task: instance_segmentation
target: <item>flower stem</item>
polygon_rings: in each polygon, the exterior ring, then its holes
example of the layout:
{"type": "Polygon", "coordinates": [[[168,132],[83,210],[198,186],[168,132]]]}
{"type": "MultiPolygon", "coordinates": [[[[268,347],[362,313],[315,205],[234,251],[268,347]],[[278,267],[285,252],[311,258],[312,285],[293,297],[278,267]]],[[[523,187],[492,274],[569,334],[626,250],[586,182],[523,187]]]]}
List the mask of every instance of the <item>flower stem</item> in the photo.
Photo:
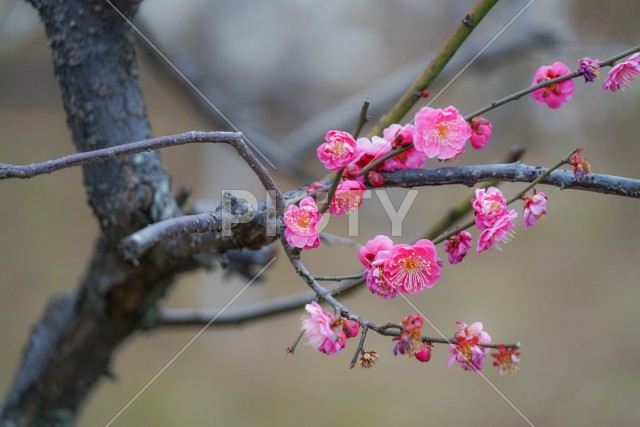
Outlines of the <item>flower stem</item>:
{"type": "Polygon", "coordinates": [[[363,352],[363,348],[368,328],[369,327],[363,326],[359,343],[353,358],[350,364],[349,369],[351,369],[354,367],[358,360],[359,355],[363,352]]]}
{"type": "Polygon", "coordinates": [[[383,116],[373,129],[368,134],[369,138],[376,135],[381,136],[382,130],[395,123],[399,123],[403,118],[422,96],[422,91],[428,87],[441,72],[472,31],[480,22],[497,2],[499,0],[479,0],[467,14],[435,56],[427,66],[423,72],[407,91],[397,102],[387,114],[383,116]]]}
{"type": "Polygon", "coordinates": [[[369,100],[365,99],[361,108],[361,110],[354,129],[352,135],[356,140],[361,133],[364,124],[368,122],[369,118],[367,115],[370,104],[369,100]]]}
{"type": "Polygon", "coordinates": [[[327,197],[326,203],[321,206],[319,210],[321,214],[325,212],[329,208],[331,201],[335,194],[337,187],[339,184],[343,173],[345,169],[344,167],[336,173],[332,181],[327,197]]]}
{"type": "Polygon", "coordinates": [[[413,143],[406,146],[396,149],[394,149],[387,153],[383,156],[372,161],[364,168],[360,170],[359,175],[364,176],[373,169],[383,163],[388,159],[396,155],[406,151],[412,147],[413,143]]]}
{"type": "Polygon", "coordinates": [[[314,274],[313,278],[318,281],[339,281],[355,279],[360,279],[363,277],[363,273],[359,273],[351,275],[335,276],[315,276],[314,274]]]}
{"type": "Polygon", "coordinates": [[[293,343],[290,347],[288,347],[286,352],[289,354],[294,354],[297,346],[299,343],[301,339],[304,334],[304,328],[299,334],[293,343]]]}

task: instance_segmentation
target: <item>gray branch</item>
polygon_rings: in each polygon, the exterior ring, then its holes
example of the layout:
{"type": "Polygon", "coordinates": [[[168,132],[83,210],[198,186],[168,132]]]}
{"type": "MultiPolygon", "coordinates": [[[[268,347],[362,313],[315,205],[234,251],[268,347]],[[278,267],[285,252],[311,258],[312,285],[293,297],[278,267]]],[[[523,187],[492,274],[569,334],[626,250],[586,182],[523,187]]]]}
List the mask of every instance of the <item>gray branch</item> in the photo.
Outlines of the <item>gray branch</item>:
{"type": "MultiPolygon", "coordinates": [[[[514,182],[532,182],[548,168],[527,165],[521,162],[514,163],[503,164],[468,166],[460,166],[426,169],[396,171],[382,174],[384,178],[384,187],[404,187],[433,186],[457,184],[472,186],[481,182],[499,181],[514,182]]],[[[576,180],[572,171],[563,170],[555,170],[540,183],[566,189],[573,189],[634,198],[640,198],[640,180],[630,178],[599,174],[587,174],[582,181],[576,180]]]]}

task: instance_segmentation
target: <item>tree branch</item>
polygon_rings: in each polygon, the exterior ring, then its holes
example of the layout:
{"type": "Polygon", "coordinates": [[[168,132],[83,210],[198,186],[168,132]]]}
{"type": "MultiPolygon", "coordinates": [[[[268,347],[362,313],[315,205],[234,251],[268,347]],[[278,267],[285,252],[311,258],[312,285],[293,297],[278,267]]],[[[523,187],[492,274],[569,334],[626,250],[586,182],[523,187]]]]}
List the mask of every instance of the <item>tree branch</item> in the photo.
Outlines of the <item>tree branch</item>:
{"type": "MultiPolygon", "coordinates": [[[[527,165],[521,162],[516,163],[472,166],[458,166],[428,169],[406,170],[382,173],[384,180],[383,187],[403,187],[408,188],[420,186],[434,186],[460,184],[471,187],[478,183],[490,181],[523,182],[531,183],[548,168],[527,165]]],[[[565,189],[574,189],[634,198],[640,198],[640,180],[630,178],[599,174],[588,174],[580,181],[576,180],[572,171],[562,170],[555,170],[540,183],[565,189]]]]}

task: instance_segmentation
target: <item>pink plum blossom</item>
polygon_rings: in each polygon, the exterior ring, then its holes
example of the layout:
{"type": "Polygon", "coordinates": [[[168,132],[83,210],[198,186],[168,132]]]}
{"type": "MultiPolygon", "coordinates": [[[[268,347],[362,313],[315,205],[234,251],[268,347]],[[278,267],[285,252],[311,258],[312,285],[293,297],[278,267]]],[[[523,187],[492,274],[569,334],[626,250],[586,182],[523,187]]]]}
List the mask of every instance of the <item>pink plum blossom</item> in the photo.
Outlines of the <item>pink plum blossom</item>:
{"type": "Polygon", "coordinates": [[[371,292],[380,296],[385,299],[395,298],[399,292],[387,282],[384,273],[384,264],[393,245],[392,241],[389,237],[382,235],[378,235],[369,241],[359,249],[359,260],[365,268],[364,275],[365,281],[368,288],[371,292]]]}
{"type": "MultiPolygon", "coordinates": [[[[418,151],[414,146],[400,153],[385,161],[382,170],[389,171],[413,169],[418,169],[423,167],[427,157],[425,153],[418,151]]],[[[414,126],[410,124],[403,126],[397,124],[393,124],[383,131],[383,136],[386,141],[390,142],[393,148],[397,148],[407,146],[413,142],[413,138],[414,126]]]]}
{"type": "Polygon", "coordinates": [[[327,169],[335,172],[341,169],[349,163],[355,160],[359,155],[357,144],[352,135],[347,132],[332,130],[326,134],[325,138],[326,142],[320,145],[317,149],[317,154],[318,158],[324,165],[327,169]]]}
{"type": "Polygon", "coordinates": [[[479,253],[492,249],[494,247],[499,247],[500,242],[508,242],[513,236],[513,229],[516,227],[512,221],[518,216],[515,210],[509,210],[496,219],[495,223],[489,228],[483,230],[478,239],[476,251],[479,253]]]}
{"type": "Polygon", "coordinates": [[[476,225],[479,230],[483,230],[490,227],[495,223],[497,219],[505,213],[507,204],[500,190],[494,186],[487,189],[479,188],[475,190],[476,197],[471,199],[472,208],[473,208],[476,221],[476,225]]]}
{"type": "Polygon", "coordinates": [[[547,209],[546,205],[547,199],[547,195],[542,192],[537,192],[534,187],[533,193],[534,191],[533,197],[523,196],[524,203],[525,201],[523,216],[523,225],[525,229],[535,226],[540,219],[547,213],[547,209]]]}
{"type": "Polygon", "coordinates": [[[377,235],[372,239],[367,242],[364,246],[360,247],[358,255],[360,261],[365,268],[371,268],[374,261],[378,255],[382,251],[389,251],[393,245],[393,241],[389,237],[382,235],[377,235]]]}
{"type": "Polygon", "coordinates": [[[398,291],[388,283],[385,277],[384,270],[382,264],[364,271],[364,276],[367,287],[371,292],[385,299],[392,299],[398,296],[398,291]]]}
{"type": "Polygon", "coordinates": [[[309,342],[316,349],[328,355],[335,354],[345,347],[347,338],[344,332],[332,314],[323,310],[318,303],[314,301],[306,305],[305,310],[310,314],[303,319],[303,328],[309,342]]]}
{"type": "Polygon", "coordinates": [[[601,89],[610,90],[613,92],[629,87],[632,81],[636,79],[640,74],[640,53],[636,53],[625,60],[616,65],[609,71],[608,76],[601,89]]]}
{"type": "Polygon", "coordinates": [[[470,124],[472,131],[470,142],[471,146],[475,149],[480,149],[484,148],[487,144],[492,135],[492,126],[491,122],[483,118],[479,117],[475,117],[471,119],[470,124]]]}
{"type": "Polygon", "coordinates": [[[285,238],[290,245],[299,248],[307,250],[318,247],[320,242],[318,226],[323,216],[318,212],[318,208],[313,198],[309,196],[304,198],[300,202],[299,207],[295,205],[290,205],[284,215],[284,222],[286,227],[284,233],[285,238]]]}
{"type": "Polygon", "coordinates": [[[471,234],[464,230],[459,233],[449,238],[444,244],[444,248],[448,255],[448,259],[451,264],[456,264],[462,261],[465,257],[468,251],[472,245],[472,238],[471,234]]]}
{"type": "Polygon", "coordinates": [[[403,293],[416,294],[420,293],[423,289],[433,287],[440,277],[441,262],[437,255],[435,246],[430,240],[422,239],[414,245],[400,244],[393,246],[389,252],[388,258],[384,264],[384,275],[389,284],[395,289],[403,293]]]}
{"type": "Polygon", "coordinates": [[[339,184],[331,201],[329,209],[333,215],[340,216],[353,212],[362,204],[365,190],[366,192],[366,187],[361,182],[354,180],[346,180],[339,184]]]}
{"type": "MultiPolygon", "coordinates": [[[[564,81],[546,86],[531,93],[531,97],[540,104],[545,104],[552,109],[558,109],[573,96],[574,88],[574,82],[571,78],[564,81]]],[[[538,68],[534,76],[531,86],[535,86],[547,80],[555,78],[572,73],[566,65],[561,62],[554,62],[551,66],[542,66],[538,68]]]]}
{"type": "MultiPolygon", "coordinates": [[[[391,143],[383,138],[374,135],[371,139],[363,137],[357,139],[357,145],[360,155],[356,160],[357,167],[364,168],[374,161],[386,155],[392,148],[391,143]]],[[[382,170],[383,165],[379,165],[373,169],[374,171],[378,170],[382,170]]]]}
{"type": "Polygon", "coordinates": [[[444,109],[435,109],[428,107],[423,107],[416,113],[414,123],[414,145],[417,150],[426,154],[427,158],[436,158],[443,160],[456,157],[463,152],[466,141],[470,138],[472,133],[471,128],[455,107],[451,106],[444,109]]]}
{"type": "Polygon", "coordinates": [[[457,322],[456,324],[459,330],[454,335],[458,344],[449,344],[449,350],[451,355],[447,363],[447,367],[451,367],[455,361],[465,370],[470,371],[476,371],[481,370],[486,356],[489,352],[489,349],[478,345],[480,343],[487,344],[491,343],[491,337],[483,330],[483,326],[481,322],[476,322],[469,326],[464,323],[457,322]]]}

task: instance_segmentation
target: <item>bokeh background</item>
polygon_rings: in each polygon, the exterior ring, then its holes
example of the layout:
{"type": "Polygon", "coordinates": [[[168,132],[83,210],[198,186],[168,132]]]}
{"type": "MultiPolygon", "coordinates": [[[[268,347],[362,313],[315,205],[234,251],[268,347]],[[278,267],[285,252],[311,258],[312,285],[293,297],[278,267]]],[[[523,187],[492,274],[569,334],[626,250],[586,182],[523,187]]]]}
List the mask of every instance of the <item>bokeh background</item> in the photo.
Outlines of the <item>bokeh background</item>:
{"type": "MultiPolygon", "coordinates": [[[[640,424],[640,310],[640,233],[638,200],[544,187],[549,197],[549,215],[538,227],[524,232],[519,223],[516,238],[497,253],[471,254],[461,265],[445,268],[438,286],[411,299],[434,324],[451,335],[456,321],[482,321],[496,342],[522,341],[522,365],[518,375],[501,377],[487,363],[485,376],[535,425],[632,426],[640,424]]],[[[146,0],[137,22],[148,36],[242,130],[281,165],[275,174],[281,187],[288,190],[324,173],[312,154],[327,128],[350,128],[366,95],[379,116],[390,96],[410,84],[417,63],[424,65],[473,1],[327,1],[322,4],[289,0],[260,1],[196,0],[177,2],[146,0]],[[315,118],[321,131],[308,133],[315,118]]],[[[303,345],[293,357],[284,353],[300,329],[301,311],[235,327],[210,327],[111,425],[272,425],[282,426],[342,424],[363,425],[526,425],[525,421],[478,375],[445,366],[449,352],[438,345],[429,364],[393,357],[391,340],[369,334],[366,346],[381,353],[380,363],[370,370],[347,369],[356,344],[329,358],[303,345]]],[[[8,389],[30,330],[52,294],[73,290],[82,275],[96,235],[96,225],[85,199],[78,168],[28,180],[0,182],[0,391],[8,389]]],[[[639,43],[640,3],[626,0],[537,0],[522,14],[472,66],[438,97],[433,106],[456,105],[465,114],[529,84],[536,67],[559,60],[573,67],[580,56],[605,58],[639,43]]],[[[638,178],[640,82],[624,93],[602,92],[597,84],[577,83],[574,98],[556,112],[525,98],[486,115],[494,123],[494,137],[485,151],[467,153],[460,163],[496,162],[515,143],[526,146],[526,163],[548,166],[580,144],[597,172],[638,178]]],[[[35,12],[24,1],[6,0],[0,5],[0,162],[23,164],[64,155],[73,151],[45,37],[35,12]]],[[[105,380],[96,388],[80,418],[79,426],[103,426],[198,332],[196,328],[162,329],[133,336],[114,356],[115,381],[105,380]]],[[[142,40],[138,46],[141,79],[154,132],[158,135],[195,130],[229,129],[227,124],[181,83],[142,40]]],[[[184,146],[162,152],[176,188],[190,187],[194,199],[217,199],[222,189],[261,189],[242,163],[225,147],[184,146]]],[[[220,308],[246,284],[246,278],[215,271],[184,276],[163,304],[168,307],[220,308]]],[[[471,190],[458,186],[421,189],[396,241],[408,240],[429,226],[471,190]]],[[[528,2],[507,0],[499,3],[461,50],[460,57],[432,87],[433,96],[528,2]]],[[[232,305],[232,309],[306,289],[280,251],[278,261],[232,305]]],[[[378,322],[398,321],[413,310],[403,300],[383,301],[363,290],[343,299],[353,310],[378,322]]],[[[360,270],[354,249],[325,246],[304,257],[315,274],[350,274],[360,270]]],[[[363,205],[357,242],[392,229],[377,196],[363,205]]],[[[346,234],[345,218],[331,220],[329,231],[346,234]]],[[[397,207],[406,191],[389,192],[397,207]]],[[[514,194],[521,185],[504,184],[505,194],[514,194]]]]}

